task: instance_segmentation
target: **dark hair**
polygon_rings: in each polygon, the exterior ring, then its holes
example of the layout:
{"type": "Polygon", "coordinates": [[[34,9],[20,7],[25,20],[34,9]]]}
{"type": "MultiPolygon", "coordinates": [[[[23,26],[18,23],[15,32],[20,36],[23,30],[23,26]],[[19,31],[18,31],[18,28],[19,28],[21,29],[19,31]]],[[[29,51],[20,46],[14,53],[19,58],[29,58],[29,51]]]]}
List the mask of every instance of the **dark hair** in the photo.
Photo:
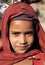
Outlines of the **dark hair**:
{"type": "Polygon", "coordinates": [[[2,38],[2,35],[0,30],[0,38],[2,38]]]}
{"type": "Polygon", "coordinates": [[[31,48],[32,50],[35,49],[41,50],[39,43],[39,39],[37,33],[40,31],[37,32],[35,23],[33,23],[34,29],[34,40],[33,44],[31,48]]]}

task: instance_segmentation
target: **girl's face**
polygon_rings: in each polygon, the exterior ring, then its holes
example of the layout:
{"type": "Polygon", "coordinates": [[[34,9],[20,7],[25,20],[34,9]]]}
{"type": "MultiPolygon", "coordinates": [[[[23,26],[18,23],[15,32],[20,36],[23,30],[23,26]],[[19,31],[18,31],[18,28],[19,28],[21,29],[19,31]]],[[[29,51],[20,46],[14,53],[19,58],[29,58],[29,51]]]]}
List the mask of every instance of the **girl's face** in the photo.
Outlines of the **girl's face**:
{"type": "Polygon", "coordinates": [[[24,53],[32,46],[34,39],[34,31],[32,22],[30,22],[26,20],[14,20],[10,22],[9,37],[12,47],[16,53],[24,53]]]}

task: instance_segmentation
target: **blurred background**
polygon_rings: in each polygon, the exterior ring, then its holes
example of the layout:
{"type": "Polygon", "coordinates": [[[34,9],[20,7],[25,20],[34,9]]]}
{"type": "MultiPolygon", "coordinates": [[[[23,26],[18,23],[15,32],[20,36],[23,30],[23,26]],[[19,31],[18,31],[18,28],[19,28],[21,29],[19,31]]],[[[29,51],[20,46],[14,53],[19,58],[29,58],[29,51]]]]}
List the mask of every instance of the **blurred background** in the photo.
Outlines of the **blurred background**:
{"type": "Polygon", "coordinates": [[[31,5],[34,9],[40,21],[40,25],[41,24],[44,31],[45,33],[45,0],[41,0],[40,2],[36,3],[32,3],[31,5]]]}
{"type": "Polygon", "coordinates": [[[2,45],[1,37],[2,39],[1,31],[1,24],[2,16],[6,8],[9,8],[7,7],[16,2],[22,2],[20,1],[25,2],[33,7],[37,15],[39,20],[40,20],[40,24],[41,24],[44,31],[45,33],[45,0],[0,0],[0,48],[2,45]]]}

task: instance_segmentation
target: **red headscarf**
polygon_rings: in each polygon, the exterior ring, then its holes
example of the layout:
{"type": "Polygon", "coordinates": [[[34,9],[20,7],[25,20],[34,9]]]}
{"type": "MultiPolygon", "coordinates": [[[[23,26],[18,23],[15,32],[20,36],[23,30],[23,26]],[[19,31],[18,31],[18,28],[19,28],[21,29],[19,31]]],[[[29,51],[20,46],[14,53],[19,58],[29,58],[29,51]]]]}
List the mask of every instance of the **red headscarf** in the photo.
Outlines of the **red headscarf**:
{"type": "MultiPolygon", "coordinates": [[[[11,18],[15,17],[21,14],[30,14],[36,17],[35,13],[32,7],[27,4],[24,3],[15,3],[7,8],[7,10],[5,11],[2,19],[2,25],[1,25],[2,27],[1,27],[1,30],[2,30],[2,43],[3,43],[3,51],[0,53],[0,65],[12,65],[13,63],[15,63],[21,60],[23,60],[25,58],[30,56],[32,56],[38,53],[40,53],[40,51],[36,49],[33,50],[28,52],[22,55],[19,54],[18,56],[16,53],[13,52],[11,52],[11,50],[10,50],[10,45],[9,46],[8,33],[7,32],[8,32],[8,23],[10,18],[11,19],[11,18]]],[[[44,43],[45,42],[45,39],[44,40],[42,39],[42,37],[44,38],[43,36],[45,35],[42,35],[43,34],[43,30],[41,29],[41,27],[40,28],[39,34],[38,34],[40,38],[40,42],[41,42],[40,45],[41,45],[41,48],[45,50],[45,48],[42,46],[45,45],[44,43]],[[43,40],[42,42],[41,40],[43,40]],[[42,44],[44,44],[42,45],[42,44]],[[41,33],[41,34],[40,34],[41,33]],[[42,37],[41,36],[42,36],[42,37]]],[[[37,30],[38,30],[38,25],[37,25],[37,30]]],[[[40,25],[39,25],[40,26],[40,25]]]]}

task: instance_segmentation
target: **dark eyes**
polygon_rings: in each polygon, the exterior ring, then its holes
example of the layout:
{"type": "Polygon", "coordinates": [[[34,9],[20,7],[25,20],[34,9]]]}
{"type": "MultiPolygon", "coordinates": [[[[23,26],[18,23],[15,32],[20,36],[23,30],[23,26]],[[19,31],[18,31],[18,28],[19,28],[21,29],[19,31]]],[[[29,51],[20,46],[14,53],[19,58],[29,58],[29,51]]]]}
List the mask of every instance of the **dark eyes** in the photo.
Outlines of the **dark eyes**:
{"type": "Polygon", "coordinates": [[[20,33],[16,32],[12,32],[13,35],[18,36],[19,36],[20,33]]]}
{"type": "MultiPolygon", "coordinates": [[[[31,32],[25,32],[24,35],[28,36],[33,35],[33,31],[29,31],[31,32]]],[[[13,35],[18,36],[23,33],[19,32],[12,32],[13,35]]]]}

